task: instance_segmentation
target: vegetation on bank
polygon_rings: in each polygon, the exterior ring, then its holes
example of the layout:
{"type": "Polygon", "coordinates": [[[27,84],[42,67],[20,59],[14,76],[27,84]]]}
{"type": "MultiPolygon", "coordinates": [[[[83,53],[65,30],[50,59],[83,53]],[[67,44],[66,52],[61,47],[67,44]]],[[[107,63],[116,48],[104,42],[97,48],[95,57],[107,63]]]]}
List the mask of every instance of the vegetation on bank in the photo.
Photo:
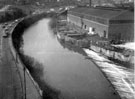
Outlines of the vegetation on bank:
{"type": "Polygon", "coordinates": [[[23,45],[23,40],[22,36],[25,30],[33,24],[37,22],[37,21],[42,19],[43,18],[55,18],[57,14],[56,13],[52,13],[46,14],[48,13],[42,13],[44,14],[36,15],[35,15],[31,17],[26,17],[28,18],[24,20],[17,25],[12,34],[13,44],[20,57],[21,60],[29,71],[33,78],[38,84],[40,88],[43,92],[43,99],[59,99],[59,94],[61,93],[57,90],[48,85],[44,79],[43,78],[45,74],[44,73],[43,65],[35,60],[35,59],[31,57],[24,54],[20,49],[23,45]]]}
{"type": "Polygon", "coordinates": [[[40,20],[44,18],[54,18],[58,15],[54,12],[50,13],[44,13],[37,15],[27,17],[27,18],[19,23],[15,28],[12,34],[13,42],[14,46],[17,51],[19,51],[19,48],[23,45],[23,41],[22,36],[25,30],[33,24],[40,20]]]}
{"type": "Polygon", "coordinates": [[[11,6],[6,6],[2,8],[1,7],[0,16],[0,23],[1,23],[14,20],[18,18],[24,17],[28,15],[21,9],[17,7],[11,6]]]}
{"type": "Polygon", "coordinates": [[[57,90],[48,85],[44,79],[44,73],[45,75],[44,71],[43,64],[42,64],[38,62],[33,58],[29,56],[25,55],[23,54],[25,53],[21,53],[19,54],[22,61],[26,67],[27,68],[34,79],[38,84],[40,88],[43,92],[43,99],[60,99],[58,98],[60,93],[58,90],[57,90]]]}
{"type": "Polygon", "coordinates": [[[57,33],[57,25],[58,21],[57,17],[56,17],[52,18],[53,19],[49,22],[49,26],[52,31],[53,29],[53,35],[54,37],[57,33]]]}

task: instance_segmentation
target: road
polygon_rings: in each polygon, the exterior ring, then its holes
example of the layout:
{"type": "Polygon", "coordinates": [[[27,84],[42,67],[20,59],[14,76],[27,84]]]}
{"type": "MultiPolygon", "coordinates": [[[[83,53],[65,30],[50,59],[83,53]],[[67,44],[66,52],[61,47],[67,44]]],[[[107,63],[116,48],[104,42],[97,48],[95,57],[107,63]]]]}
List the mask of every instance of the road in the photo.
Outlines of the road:
{"type": "Polygon", "coordinates": [[[0,35],[1,40],[0,44],[1,42],[1,55],[0,70],[0,99],[22,99],[22,90],[20,80],[19,75],[15,75],[19,73],[17,73],[17,68],[14,66],[16,66],[12,56],[10,50],[8,43],[8,38],[3,39],[2,36],[4,32],[1,27],[0,30],[3,31],[0,35]]]}
{"type": "MultiPolygon", "coordinates": [[[[24,77],[24,73],[22,64],[20,62],[17,64],[13,56],[13,52],[12,54],[10,46],[9,40],[10,42],[10,37],[4,38],[3,37],[4,33],[5,33],[3,28],[2,28],[0,24],[0,99],[41,99],[41,97],[31,78],[27,72],[25,72],[26,88],[26,92],[25,90],[24,77]]],[[[15,25],[11,28],[10,26],[9,32],[11,32],[13,27],[15,26],[15,25]]]]}

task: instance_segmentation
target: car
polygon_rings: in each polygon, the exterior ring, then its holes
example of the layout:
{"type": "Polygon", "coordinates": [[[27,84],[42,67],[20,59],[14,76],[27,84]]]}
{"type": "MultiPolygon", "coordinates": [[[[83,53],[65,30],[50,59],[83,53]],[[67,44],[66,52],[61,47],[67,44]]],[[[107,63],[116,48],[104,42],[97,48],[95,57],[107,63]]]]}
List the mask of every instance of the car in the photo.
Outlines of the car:
{"type": "Polygon", "coordinates": [[[5,38],[6,38],[10,35],[9,34],[8,32],[4,32],[6,33],[2,36],[5,38]]]}
{"type": "Polygon", "coordinates": [[[18,22],[17,18],[15,21],[16,22],[18,22]]]}
{"type": "Polygon", "coordinates": [[[9,24],[8,27],[12,27],[12,24],[9,24]]]}
{"type": "Polygon", "coordinates": [[[59,10],[62,10],[64,8],[59,8],[59,10]]]}
{"type": "Polygon", "coordinates": [[[4,25],[8,25],[8,23],[4,23],[4,25]]]}
{"type": "Polygon", "coordinates": [[[4,38],[7,38],[9,36],[7,35],[3,35],[4,38]]]}
{"type": "Polygon", "coordinates": [[[47,11],[45,12],[50,13],[50,11],[47,11]]]}
{"type": "Polygon", "coordinates": [[[5,32],[5,33],[8,37],[9,33],[9,32],[5,32]]]}
{"type": "Polygon", "coordinates": [[[2,24],[2,28],[5,28],[7,26],[3,25],[2,24]]]}
{"type": "Polygon", "coordinates": [[[8,24],[9,23],[4,23],[2,26],[2,28],[5,28],[8,24]]]}
{"type": "Polygon", "coordinates": [[[14,21],[11,23],[14,24],[16,22],[14,21]]]}
{"type": "Polygon", "coordinates": [[[5,32],[6,32],[10,29],[7,28],[5,28],[5,32]]]}
{"type": "Polygon", "coordinates": [[[52,9],[51,7],[50,11],[54,11],[53,7],[52,9]]]}

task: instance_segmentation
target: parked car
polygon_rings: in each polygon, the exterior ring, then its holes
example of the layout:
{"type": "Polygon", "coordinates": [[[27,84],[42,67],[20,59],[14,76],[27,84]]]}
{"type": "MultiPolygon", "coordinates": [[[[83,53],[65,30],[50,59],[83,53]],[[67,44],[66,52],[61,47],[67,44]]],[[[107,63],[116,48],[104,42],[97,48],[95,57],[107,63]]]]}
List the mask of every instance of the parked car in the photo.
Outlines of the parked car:
{"type": "Polygon", "coordinates": [[[2,28],[5,28],[7,26],[3,25],[2,24],[2,28]]]}
{"type": "Polygon", "coordinates": [[[2,36],[5,38],[7,38],[9,35],[8,31],[5,31],[5,34],[2,36]]]}
{"type": "Polygon", "coordinates": [[[2,28],[5,28],[8,24],[9,23],[4,23],[2,26],[2,28]]]}
{"type": "Polygon", "coordinates": [[[8,23],[4,23],[4,25],[8,25],[8,23]]]}

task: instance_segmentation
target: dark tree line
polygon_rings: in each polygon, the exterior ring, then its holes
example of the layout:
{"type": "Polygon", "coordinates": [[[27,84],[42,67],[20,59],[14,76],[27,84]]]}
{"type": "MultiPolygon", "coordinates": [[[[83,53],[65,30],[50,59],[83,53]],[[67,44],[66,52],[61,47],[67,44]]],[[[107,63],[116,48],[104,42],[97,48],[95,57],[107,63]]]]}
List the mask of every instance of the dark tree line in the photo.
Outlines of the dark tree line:
{"type": "Polygon", "coordinates": [[[1,13],[4,13],[0,15],[0,23],[1,23],[14,20],[18,18],[20,18],[26,16],[25,12],[21,9],[15,8],[11,9],[13,10],[8,10],[1,13]]]}

